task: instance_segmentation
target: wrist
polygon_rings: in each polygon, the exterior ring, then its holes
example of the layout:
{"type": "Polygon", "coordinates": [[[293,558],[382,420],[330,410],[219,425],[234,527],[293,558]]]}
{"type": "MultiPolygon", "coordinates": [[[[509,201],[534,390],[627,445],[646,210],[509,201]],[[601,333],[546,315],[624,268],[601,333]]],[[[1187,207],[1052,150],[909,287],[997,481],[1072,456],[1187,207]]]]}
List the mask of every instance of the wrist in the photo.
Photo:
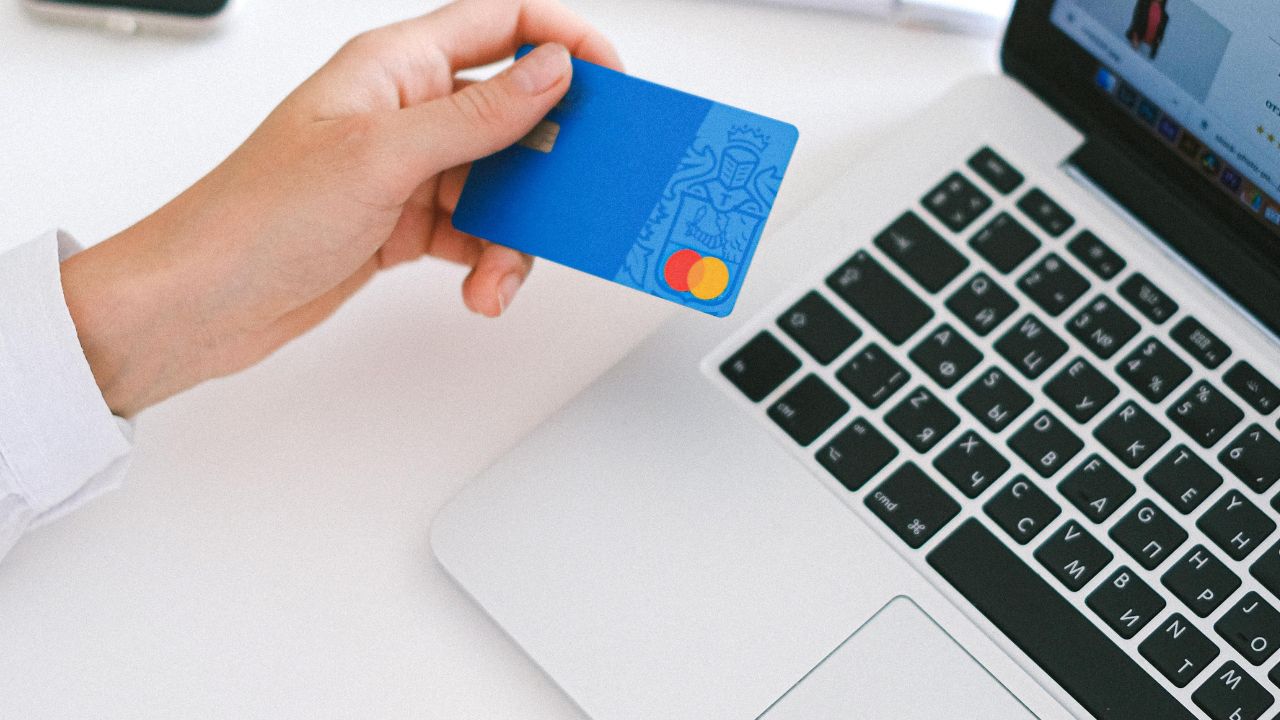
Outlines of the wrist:
{"type": "Polygon", "coordinates": [[[75,255],[63,262],[61,268],[64,296],[86,358],[105,401],[114,414],[129,417],[194,383],[182,384],[180,356],[183,343],[175,331],[176,309],[169,272],[153,258],[148,258],[134,234],[136,227],[75,255]]]}

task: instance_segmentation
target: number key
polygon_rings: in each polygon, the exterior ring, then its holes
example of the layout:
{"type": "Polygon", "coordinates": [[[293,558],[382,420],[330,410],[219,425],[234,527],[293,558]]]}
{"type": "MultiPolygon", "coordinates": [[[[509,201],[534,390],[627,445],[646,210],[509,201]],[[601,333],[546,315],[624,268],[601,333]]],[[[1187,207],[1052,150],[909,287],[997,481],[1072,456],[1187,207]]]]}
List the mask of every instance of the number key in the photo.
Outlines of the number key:
{"type": "Polygon", "coordinates": [[[1109,359],[1139,331],[1139,324],[1105,296],[1099,296],[1075,315],[1068,325],[1068,330],[1101,358],[1109,359]]]}
{"type": "Polygon", "coordinates": [[[1139,344],[1118,366],[1118,374],[1147,399],[1153,403],[1162,402],[1173,390],[1190,376],[1191,368],[1157,339],[1151,338],[1139,344]]]}
{"type": "Polygon", "coordinates": [[[1207,381],[1199,381],[1188,390],[1169,410],[1167,415],[1194,440],[1203,447],[1207,448],[1212,446],[1243,419],[1243,412],[1207,381]]]}
{"type": "Polygon", "coordinates": [[[1223,450],[1219,457],[1222,464],[1252,490],[1259,493],[1266,492],[1280,479],[1280,442],[1259,425],[1253,424],[1223,450]]]}
{"type": "Polygon", "coordinates": [[[1058,255],[1051,253],[1034,265],[1018,282],[1018,287],[1050,315],[1056,317],[1062,313],[1089,289],[1090,285],[1086,279],[1063,261],[1058,255]]]}

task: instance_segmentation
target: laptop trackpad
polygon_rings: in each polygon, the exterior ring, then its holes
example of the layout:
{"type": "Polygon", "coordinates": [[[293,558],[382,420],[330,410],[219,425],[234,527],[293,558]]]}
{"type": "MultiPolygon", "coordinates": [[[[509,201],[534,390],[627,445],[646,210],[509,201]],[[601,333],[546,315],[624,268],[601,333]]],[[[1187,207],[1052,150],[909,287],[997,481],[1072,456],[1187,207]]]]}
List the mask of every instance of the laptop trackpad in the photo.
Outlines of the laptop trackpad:
{"type": "Polygon", "coordinates": [[[938,720],[1033,720],[1037,718],[910,599],[899,596],[883,608],[765,713],[761,720],[938,720]]]}

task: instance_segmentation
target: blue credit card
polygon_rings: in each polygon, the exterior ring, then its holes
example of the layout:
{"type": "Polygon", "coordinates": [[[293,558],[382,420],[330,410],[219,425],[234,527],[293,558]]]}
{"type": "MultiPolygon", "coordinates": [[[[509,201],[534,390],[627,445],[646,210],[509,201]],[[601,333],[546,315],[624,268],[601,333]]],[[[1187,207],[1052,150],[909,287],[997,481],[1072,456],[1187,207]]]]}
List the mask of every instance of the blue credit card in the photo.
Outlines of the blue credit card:
{"type": "Polygon", "coordinates": [[[732,311],[799,134],[793,125],[642,80],[574,58],[571,88],[543,122],[519,143],[473,164],[452,219],[456,229],[713,315],[726,316],[732,311]]]}

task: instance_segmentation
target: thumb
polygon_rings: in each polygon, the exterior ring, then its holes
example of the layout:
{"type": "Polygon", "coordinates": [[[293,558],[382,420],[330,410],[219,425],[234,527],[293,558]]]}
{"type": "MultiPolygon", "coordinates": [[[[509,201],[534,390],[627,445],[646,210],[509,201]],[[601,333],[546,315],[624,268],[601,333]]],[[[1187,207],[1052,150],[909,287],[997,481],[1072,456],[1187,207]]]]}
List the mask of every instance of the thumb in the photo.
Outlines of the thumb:
{"type": "Polygon", "coordinates": [[[401,157],[412,165],[421,179],[494,153],[515,143],[527,134],[563,96],[568,88],[572,71],[569,52],[562,44],[550,43],[539,46],[499,74],[483,82],[470,84],[450,95],[423,104],[393,112],[389,130],[401,157]]]}

